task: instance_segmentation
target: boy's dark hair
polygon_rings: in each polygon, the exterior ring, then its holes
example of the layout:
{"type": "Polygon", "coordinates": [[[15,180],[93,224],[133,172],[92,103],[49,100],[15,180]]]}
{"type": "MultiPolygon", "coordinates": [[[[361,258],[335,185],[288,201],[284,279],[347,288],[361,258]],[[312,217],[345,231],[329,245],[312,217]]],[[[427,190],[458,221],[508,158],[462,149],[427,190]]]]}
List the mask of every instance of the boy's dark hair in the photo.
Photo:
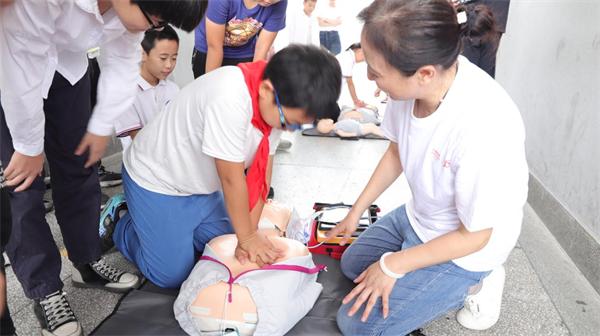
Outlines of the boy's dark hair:
{"type": "Polygon", "coordinates": [[[350,45],[346,50],[346,51],[351,50],[361,49],[362,48],[360,43],[354,43],[350,45]]]}
{"type": "Polygon", "coordinates": [[[269,79],[277,92],[282,106],[305,109],[308,116],[318,119],[328,118],[336,120],[339,114],[339,108],[336,102],[340,94],[341,88],[341,71],[339,63],[333,55],[322,48],[305,45],[293,44],[276,53],[267,64],[264,75],[264,79],[269,79]]]}
{"type": "Polygon", "coordinates": [[[190,32],[196,28],[202,18],[207,7],[208,0],[130,0],[131,2],[139,6],[141,10],[150,15],[155,15],[160,17],[163,21],[183,30],[190,32]]]}
{"type": "Polygon", "coordinates": [[[164,40],[171,40],[175,41],[179,44],[179,38],[176,32],[170,25],[166,25],[163,29],[159,31],[160,30],[151,29],[145,32],[144,37],[141,43],[142,48],[148,55],[155,46],[157,41],[164,40]]]}
{"type": "Polygon", "coordinates": [[[461,32],[462,28],[457,21],[457,13],[452,4],[446,0],[376,0],[370,5],[361,11],[358,17],[364,22],[363,34],[370,45],[374,47],[390,65],[397,69],[406,76],[411,76],[421,67],[427,65],[440,65],[445,69],[449,68],[456,60],[462,48],[461,32]]]}

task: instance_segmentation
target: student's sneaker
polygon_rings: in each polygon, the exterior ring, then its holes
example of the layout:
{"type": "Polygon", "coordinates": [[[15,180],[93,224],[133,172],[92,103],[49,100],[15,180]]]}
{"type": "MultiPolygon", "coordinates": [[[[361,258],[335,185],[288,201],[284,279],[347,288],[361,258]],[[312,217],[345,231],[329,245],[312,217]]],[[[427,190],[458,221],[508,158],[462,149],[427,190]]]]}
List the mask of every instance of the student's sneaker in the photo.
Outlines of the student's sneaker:
{"type": "Polygon", "coordinates": [[[72,310],[66,297],[66,293],[62,291],[57,291],[39,300],[35,300],[34,307],[34,311],[37,318],[41,325],[43,336],[78,336],[83,334],[82,328],[72,310]]]}
{"type": "Polygon", "coordinates": [[[105,168],[101,163],[98,168],[98,176],[101,188],[102,187],[109,187],[116,186],[122,184],[122,175],[119,173],[108,171],[105,168]]]}
{"type": "Polygon", "coordinates": [[[140,279],[137,275],[123,271],[109,265],[102,258],[92,263],[81,265],[74,265],[72,271],[72,282],[75,287],[90,288],[99,288],[114,292],[120,293],[125,292],[139,285],[140,279]]]}
{"type": "Polygon", "coordinates": [[[99,227],[99,236],[101,240],[101,244],[102,252],[104,253],[111,249],[114,245],[112,236],[117,223],[119,220],[123,212],[127,211],[127,206],[124,194],[123,193],[119,193],[108,199],[104,206],[100,216],[99,227]]]}
{"type": "Polygon", "coordinates": [[[472,295],[468,295],[464,303],[464,308],[458,311],[457,316],[457,320],[463,327],[474,330],[485,330],[493,326],[499,319],[501,308],[502,296],[505,280],[505,270],[503,266],[496,268],[486,277],[482,281],[482,285],[478,293],[472,295]]]}

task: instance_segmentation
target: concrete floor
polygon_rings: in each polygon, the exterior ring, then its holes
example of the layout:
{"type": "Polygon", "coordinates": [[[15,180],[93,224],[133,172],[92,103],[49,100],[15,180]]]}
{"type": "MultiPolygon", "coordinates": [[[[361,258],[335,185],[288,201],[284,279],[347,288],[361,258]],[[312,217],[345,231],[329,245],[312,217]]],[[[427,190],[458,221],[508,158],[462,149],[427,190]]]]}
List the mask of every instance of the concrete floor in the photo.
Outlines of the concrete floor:
{"type": "MultiPolygon", "coordinates": [[[[423,333],[428,336],[439,335],[598,335],[600,328],[600,297],[582,276],[528,205],[525,210],[525,220],[519,243],[506,263],[507,275],[502,314],[499,322],[491,329],[481,332],[475,332],[464,329],[456,321],[452,312],[424,327],[423,333]]],[[[309,216],[313,202],[353,202],[368,180],[380,157],[387,147],[387,141],[375,140],[345,141],[334,138],[322,138],[304,137],[297,133],[292,135],[295,143],[289,152],[281,152],[276,156],[273,180],[276,200],[294,205],[301,215],[309,216]]],[[[70,301],[86,332],[91,332],[115,307],[120,295],[98,290],[74,288],[70,283],[70,263],[65,256],[64,247],[54,215],[50,213],[47,217],[63,255],[63,270],[61,274],[70,301]]],[[[33,313],[31,301],[25,298],[22,290],[12,271],[8,267],[8,301],[19,335],[35,335],[41,332],[33,313]]],[[[401,177],[377,201],[385,214],[411,197],[405,179],[401,177]]],[[[117,251],[106,255],[111,262],[130,270],[136,270],[117,251]]],[[[120,157],[114,156],[104,162],[112,171],[120,168],[120,157]]],[[[108,194],[119,193],[121,186],[103,190],[108,194]]]]}

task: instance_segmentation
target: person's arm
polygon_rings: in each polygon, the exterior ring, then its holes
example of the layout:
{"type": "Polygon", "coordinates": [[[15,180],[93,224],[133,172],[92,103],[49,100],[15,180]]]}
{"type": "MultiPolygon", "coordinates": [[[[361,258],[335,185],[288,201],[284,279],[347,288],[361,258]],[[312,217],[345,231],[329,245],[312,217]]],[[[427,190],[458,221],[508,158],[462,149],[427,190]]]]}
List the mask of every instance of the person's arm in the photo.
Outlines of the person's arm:
{"type": "Polygon", "coordinates": [[[360,100],[357,96],[355,86],[352,77],[345,77],[347,83],[348,89],[354,104],[357,107],[364,107],[365,105],[364,101],[360,100]]]}
{"type": "Polygon", "coordinates": [[[358,221],[366,209],[399,177],[403,170],[398,151],[398,147],[397,143],[391,141],[388,148],[379,162],[369,181],[350,211],[347,216],[328,233],[328,237],[335,237],[343,233],[344,237],[340,242],[340,245],[344,245],[350,238],[352,234],[356,229],[358,221]]]}
{"type": "Polygon", "coordinates": [[[270,49],[277,35],[277,32],[273,32],[262,29],[258,36],[255,48],[254,56],[253,61],[262,60],[267,60],[267,56],[270,49]]]}
{"type": "Polygon", "coordinates": [[[56,52],[50,41],[55,29],[53,18],[55,14],[48,5],[34,4],[26,2],[17,2],[3,7],[0,13],[0,81],[1,102],[7,124],[12,140],[15,152],[5,167],[6,185],[11,186],[18,186],[15,191],[25,191],[40,173],[43,166],[43,161],[45,118],[43,110],[43,100],[51,84],[52,78],[47,76],[47,68],[56,64],[52,57],[56,52]],[[40,28],[39,32],[33,32],[22,19],[24,17],[33,20],[40,28]]]}
{"type": "Polygon", "coordinates": [[[136,86],[139,70],[140,54],[138,48],[143,34],[120,30],[109,31],[105,28],[104,40],[100,47],[101,52],[98,59],[101,70],[98,82],[97,102],[88,125],[87,131],[76,151],[76,155],[83,155],[87,150],[88,156],[86,167],[96,163],[101,158],[114,131],[114,120],[132,107],[136,94],[136,86]]]}
{"type": "MultiPolygon", "coordinates": [[[[425,243],[393,253],[385,258],[385,265],[392,273],[403,274],[419,269],[438,264],[469,255],[482,249],[487,243],[491,235],[492,229],[490,228],[478,231],[470,232],[461,224],[458,230],[453,231],[425,243]]],[[[349,316],[354,315],[366,301],[367,303],[360,320],[366,321],[375,303],[381,295],[383,318],[387,317],[389,313],[389,295],[397,279],[387,276],[382,270],[378,261],[370,266],[353,281],[358,285],[342,300],[344,305],[356,298],[356,300],[348,312],[349,316]]]]}
{"type": "Polygon", "coordinates": [[[132,140],[136,137],[138,133],[141,129],[141,128],[139,129],[130,131],[128,135],[129,135],[132,140]]]}
{"type": "MultiPolygon", "coordinates": [[[[233,227],[238,240],[238,248],[236,248],[236,256],[240,261],[244,262],[246,258],[260,266],[272,263],[280,257],[281,253],[264,234],[258,230],[258,222],[260,215],[256,216],[256,211],[251,217],[248,201],[248,192],[245,178],[243,162],[232,162],[215,158],[216,167],[222,186],[226,207],[233,227]]],[[[258,212],[262,212],[263,201],[259,201],[255,207],[258,212]]]]}
{"type": "Polygon", "coordinates": [[[205,71],[208,72],[217,68],[221,66],[223,59],[223,49],[225,34],[225,24],[218,24],[211,21],[207,16],[206,21],[207,54],[206,59],[205,71]]]}

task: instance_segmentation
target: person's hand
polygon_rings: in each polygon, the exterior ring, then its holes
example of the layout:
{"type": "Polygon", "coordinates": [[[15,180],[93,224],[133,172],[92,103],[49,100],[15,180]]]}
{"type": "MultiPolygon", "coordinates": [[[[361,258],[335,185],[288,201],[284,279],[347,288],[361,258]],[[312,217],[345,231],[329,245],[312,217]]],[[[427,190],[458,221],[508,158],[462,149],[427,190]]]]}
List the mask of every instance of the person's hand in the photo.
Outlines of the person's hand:
{"type": "Polygon", "coordinates": [[[358,285],[347,295],[346,295],[341,303],[346,304],[355,298],[356,300],[348,312],[348,316],[353,316],[366,301],[366,305],[364,311],[361,317],[361,322],[366,322],[369,315],[378,299],[381,297],[382,303],[382,313],[385,320],[389,313],[389,296],[395,284],[396,279],[386,275],[381,269],[378,261],[370,266],[357,277],[354,281],[358,285]]]}
{"type": "Polygon", "coordinates": [[[365,107],[366,105],[367,104],[363,101],[359,99],[357,99],[354,103],[355,107],[359,108],[361,107],[365,107]]]}
{"type": "Polygon", "coordinates": [[[236,258],[244,265],[248,260],[259,265],[261,267],[266,264],[272,264],[277,259],[282,256],[282,251],[276,248],[265,234],[259,230],[247,237],[239,238],[235,253],[236,258]]]}
{"type": "Polygon", "coordinates": [[[37,176],[41,175],[44,160],[43,153],[35,156],[28,156],[15,151],[12,156],[10,161],[4,172],[7,186],[15,186],[19,185],[14,192],[18,192],[26,190],[33,182],[37,176]]]}
{"type": "Polygon", "coordinates": [[[88,168],[100,160],[106,149],[110,136],[102,136],[98,135],[88,132],[86,132],[75,152],[75,154],[81,156],[87,151],[88,153],[88,158],[85,164],[85,168],[88,168]]]}
{"type": "Polygon", "coordinates": [[[343,235],[343,237],[340,241],[339,245],[344,246],[350,239],[352,234],[356,231],[361,214],[360,213],[356,214],[351,210],[342,221],[341,221],[332,229],[327,233],[327,238],[330,239],[335,237],[339,235],[343,235]]]}

